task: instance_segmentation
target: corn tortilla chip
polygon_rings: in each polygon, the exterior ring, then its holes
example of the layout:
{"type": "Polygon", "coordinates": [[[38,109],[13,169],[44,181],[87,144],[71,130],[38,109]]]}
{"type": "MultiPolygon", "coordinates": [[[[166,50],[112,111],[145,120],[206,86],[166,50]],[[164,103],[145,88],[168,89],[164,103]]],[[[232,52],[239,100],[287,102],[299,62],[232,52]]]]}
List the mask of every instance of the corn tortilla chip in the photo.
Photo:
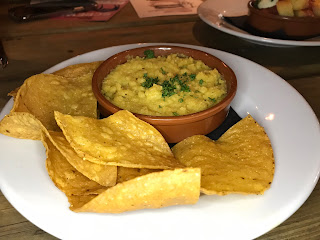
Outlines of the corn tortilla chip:
{"type": "Polygon", "coordinates": [[[73,195],[88,195],[97,194],[102,192],[107,188],[89,179],[79,172],[73,167],[53,144],[47,136],[43,134],[42,137],[42,141],[46,149],[47,158],[46,163],[46,167],[49,175],[52,180],[57,187],[68,196],[73,195]]]}
{"type": "Polygon", "coordinates": [[[70,205],[69,209],[73,211],[81,207],[85,204],[92,200],[94,198],[98,196],[97,194],[92,194],[88,195],[67,195],[67,197],[70,205]]]}
{"type": "Polygon", "coordinates": [[[56,110],[68,114],[92,117],[97,117],[96,100],[92,92],[90,74],[79,78],[67,78],[51,74],[38,74],[27,79],[18,91],[12,111],[20,112],[21,111],[26,111],[32,114],[49,130],[57,131],[59,129],[55,121],[53,112],[56,110]]]}
{"type": "Polygon", "coordinates": [[[85,176],[101,185],[106,186],[112,186],[116,184],[117,176],[117,166],[110,166],[93,163],[89,161],[84,160],[78,156],[69,143],[65,138],[62,132],[55,132],[49,131],[48,136],[52,142],[55,146],[67,160],[72,166],[85,176]]]}
{"type": "Polygon", "coordinates": [[[117,183],[121,183],[127,181],[128,181],[137,177],[145,175],[159,170],[154,169],[138,168],[134,168],[118,167],[117,174],[117,183]]]}
{"type": "Polygon", "coordinates": [[[174,157],[168,145],[161,134],[152,126],[136,117],[131,113],[125,110],[121,110],[105,119],[95,119],[86,117],[66,115],[55,111],[55,117],[58,124],[62,130],[67,140],[81,158],[100,164],[119,166],[134,168],[167,169],[180,167],[184,167],[174,157]]]}
{"type": "Polygon", "coordinates": [[[145,175],[117,185],[108,189],[81,207],[77,208],[73,208],[73,211],[78,212],[118,213],[141,209],[154,208],[158,208],[175,205],[194,204],[198,201],[200,193],[200,169],[192,168],[184,168],[186,169],[165,170],[160,172],[156,172],[145,175]]]}
{"type": "Polygon", "coordinates": [[[7,95],[15,98],[20,87],[17,87],[17,88],[8,93],[7,95]]]}
{"type": "Polygon", "coordinates": [[[40,121],[31,114],[26,112],[12,112],[4,117],[1,121],[0,124],[0,133],[12,137],[25,139],[40,140],[41,136],[41,132],[40,130],[44,128],[44,127],[40,121]]]}
{"type": "Polygon", "coordinates": [[[80,77],[89,73],[93,76],[94,71],[97,69],[102,62],[101,61],[97,61],[97,62],[86,63],[82,63],[68,66],[64,68],[53,73],[54,75],[58,75],[63,77],[72,78],[76,78],[80,77]]]}
{"type": "Polygon", "coordinates": [[[201,191],[206,194],[216,194],[223,195],[231,193],[254,194],[263,194],[265,190],[269,188],[273,179],[274,171],[274,162],[273,153],[270,141],[263,128],[249,115],[240,121],[231,128],[215,142],[205,136],[199,135],[190,137],[175,145],[172,150],[176,158],[188,167],[197,167],[201,168],[201,191]]]}

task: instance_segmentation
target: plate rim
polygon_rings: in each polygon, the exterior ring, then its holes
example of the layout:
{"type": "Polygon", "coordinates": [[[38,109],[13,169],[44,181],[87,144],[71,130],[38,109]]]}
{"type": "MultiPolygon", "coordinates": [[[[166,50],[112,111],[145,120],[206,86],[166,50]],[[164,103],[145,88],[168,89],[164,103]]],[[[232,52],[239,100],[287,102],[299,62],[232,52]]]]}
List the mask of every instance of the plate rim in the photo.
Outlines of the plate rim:
{"type": "Polygon", "coordinates": [[[320,46],[320,35],[319,40],[315,41],[304,41],[288,40],[276,39],[264,37],[253,35],[236,27],[232,25],[232,29],[227,28],[223,26],[225,24],[230,25],[223,18],[221,13],[218,12],[211,8],[210,14],[214,15],[220,19],[221,25],[214,23],[207,18],[205,13],[209,7],[211,2],[218,1],[216,0],[207,0],[199,5],[197,12],[200,19],[210,26],[218,30],[234,36],[239,37],[248,41],[254,42],[260,44],[265,44],[275,46],[280,45],[278,46],[303,47],[313,47],[320,46]]]}
{"type": "MultiPolygon", "coordinates": [[[[44,73],[52,72],[60,68],[65,64],[72,62],[73,60],[81,58],[81,56],[85,58],[85,56],[94,55],[94,53],[99,52],[104,50],[106,51],[111,49],[114,50],[121,51],[125,48],[131,48],[140,47],[141,45],[146,46],[151,45],[164,44],[164,43],[140,43],[136,44],[129,44],[110,47],[100,49],[82,54],[66,60],[59,63],[48,69],[44,73]]],[[[175,45],[187,47],[194,48],[205,51],[211,51],[226,55],[227,56],[235,56],[238,58],[243,59],[253,64],[261,67],[286,83],[288,87],[290,87],[293,89],[305,100],[298,91],[295,90],[291,85],[274,73],[267,69],[249,60],[239,56],[219,50],[199,46],[184,44],[180,44],[166,43],[165,44],[170,45],[175,45]]],[[[252,237],[257,237],[262,235],[269,231],[280,224],[288,218],[301,207],[308,198],[312,192],[317,183],[319,178],[320,166],[320,160],[318,163],[318,172],[314,182],[312,186],[309,186],[311,190],[306,194],[304,196],[299,206],[297,205],[295,211],[291,212],[279,222],[270,227],[262,233],[261,232],[257,235],[253,235],[252,237]]],[[[58,236],[47,229],[43,228],[37,223],[35,223],[28,218],[19,210],[9,201],[15,208],[17,210],[31,222],[37,226],[43,229],[54,236],[58,236]]],[[[2,115],[4,110],[10,104],[11,98],[1,112],[2,115]]],[[[4,196],[9,200],[10,198],[7,197],[6,191],[3,191],[4,196]]],[[[317,121],[318,121],[315,114],[307,102],[317,121]]],[[[78,63],[82,63],[81,59],[78,63]]]]}

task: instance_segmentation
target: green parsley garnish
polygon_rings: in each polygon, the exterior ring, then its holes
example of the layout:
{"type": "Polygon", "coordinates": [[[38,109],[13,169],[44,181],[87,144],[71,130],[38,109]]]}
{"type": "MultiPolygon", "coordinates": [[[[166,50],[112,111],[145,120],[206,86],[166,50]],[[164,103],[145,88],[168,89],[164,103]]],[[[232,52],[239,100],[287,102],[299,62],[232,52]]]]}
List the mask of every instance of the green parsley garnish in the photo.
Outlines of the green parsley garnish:
{"type": "Polygon", "coordinates": [[[159,108],[162,108],[161,104],[160,106],[159,104],[159,108]]]}
{"type": "MultiPolygon", "coordinates": [[[[163,84],[159,83],[159,79],[158,77],[152,78],[154,77],[148,77],[147,73],[144,74],[143,77],[146,80],[140,85],[146,88],[151,88],[154,84],[158,84],[163,87],[162,88],[162,96],[163,98],[172,96],[178,92],[176,92],[177,86],[179,87],[177,91],[184,92],[191,92],[190,88],[187,84],[190,78],[194,77],[192,76],[194,75],[188,75],[186,71],[184,74],[180,75],[176,75],[168,80],[163,81],[163,84]]],[[[160,69],[163,75],[167,73],[161,68],[160,69]]],[[[183,99],[180,99],[179,102],[183,102],[183,99]]],[[[199,80],[202,81],[203,83],[203,80],[199,80]]]]}
{"type": "Polygon", "coordinates": [[[172,113],[174,116],[178,116],[180,115],[176,112],[172,112],[172,113]]]}
{"type": "MultiPolygon", "coordinates": [[[[179,75],[177,75],[172,79],[171,80],[171,81],[176,82],[180,85],[180,91],[185,92],[190,92],[190,90],[189,86],[185,83],[189,80],[182,81],[179,77],[179,75]]],[[[184,75],[182,75],[181,79],[184,76],[184,75]]],[[[187,74],[185,73],[186,75],[185,76],[187,76],[187,74]]]]}
{"type": "Polygon", "coordinates": [[[144,51],[145,59],[155,58],[154,51],[152,50],[146,50],[144,51]]]}
{"type": "Polygon", "coordinates": [[[216,102],[216,100],[217,99],[208,97],[210,101],[211,99],[212,102],[216,102]]]}
{"type": "Polygon", "coordinates": [[[144,82],[140,85],[146,88],[150,88],[154,85],[152,84],[157,84],[159,81],[158,77],[154,78],[150,77],[147,76],[147,73],[145,73],[143,77],[144,77],[145,81],[146,82],[144,82]]]}
{"type": "Polygon", "coordinates": [[[204,81],[202,79],[200,80],[199,81],[199,85],[202,86],[204,81]]]}
{"type": "Polygon", "coordinates": [[[176,75],[171,79],[170,80],[170,81],[175,82],[179,82],[180,81],[179,76],[180,75],[176,75]]]}
{"type": "Polygon", "coordinates": [[[178,101],[181,103],[184,101],[181,97],[178,101]]]}
{"type": "Polygon", "coordinates": [[[197,74],[190,74],[189,77],[192,82],[195,78],[197,76],[195,75],[197,74]]]}
{"type": "Polygon", "coordinates": [[[185,84],[185,82],[181,83],[179,83],[181,87],[181,89],[180,90],[184,92],[190,92],[190,90],[189,86],[185,84]]]}
{"type": "Polygon", "coordinates": [[[166,80],[163,82],[162,87],[162,97],[169,97],[175,94],[176,94],[174,90],[176,89],[176,87],[170,78],[170,81],[166,80]]]}
{"type": "Polygon", "coordinates": [[[162,74],[165,75],[167,74],[167,72],[163,70],[162,66],[160,69],[162,74]]]}

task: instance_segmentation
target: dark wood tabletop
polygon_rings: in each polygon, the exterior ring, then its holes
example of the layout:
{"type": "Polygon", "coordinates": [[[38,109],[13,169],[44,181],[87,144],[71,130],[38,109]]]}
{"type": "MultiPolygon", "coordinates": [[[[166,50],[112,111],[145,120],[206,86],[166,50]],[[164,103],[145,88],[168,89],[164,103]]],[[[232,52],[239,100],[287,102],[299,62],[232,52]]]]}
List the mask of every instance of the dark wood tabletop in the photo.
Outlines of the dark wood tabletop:
{"type": "MultiPolygon", "coordinates": [[[[217,30],[204,23],[197,15],[169,16],[146,18],[139,18],[130,2],[108,22],[90,22],[74,20],[48,19],[25,23],[16,23],[8,18],[8,8],[19,4],[7,2],[9,3],[0,3],[0,38],[9,59],[9,65],[4,69],[0,69],[0,111],[9,99],[7,93],[20,86],[27,77],[41,72],[60,62],[83,53],[107,47],[133,43],[181,43],[209,47],[238,55],[251,60],[267,68],[280,76],[296,89],[308,102],[319,119],[320,115],[320,47],[304,47],[268,46],[244,40],[217,30]]],[[[320,239],[320,183],[318,183],[310,196],[300,209],[284,222],[266,234],[258,238],[259,240],[284,239],[320,239]]],[[[0,191],[0,239],[57,239],[31,223],[12,207],[0,191]]]]}

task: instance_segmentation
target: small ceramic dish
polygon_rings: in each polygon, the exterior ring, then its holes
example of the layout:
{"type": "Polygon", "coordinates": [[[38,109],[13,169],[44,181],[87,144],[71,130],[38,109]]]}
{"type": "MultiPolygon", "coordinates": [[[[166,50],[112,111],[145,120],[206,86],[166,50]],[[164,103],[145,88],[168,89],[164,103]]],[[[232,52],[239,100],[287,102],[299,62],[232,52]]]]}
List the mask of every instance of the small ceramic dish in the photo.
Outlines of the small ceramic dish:
{"type": "Polygon", "coordinates": [[[237,79],[232,69],[219,59],[214,56],[202,51],[189,48],[174,46],[149,46],[129,50],[115,54],[103,62],[94,73],[92,81],[92,86],[93,92],[98,101],[98,107],[101,114],[105,117],[118,111],[121,109],[113,104],[105,98],[101,92],[102,83],[105,78],[117,65],[125,63],[129,57],[136,56],[144,57],[144,53],[146,50],[150,50],[154,51],[155,56],[165,56],[174,53],[182,54],[202,61],[211,68],[215,68],[221,73],[227,84],[227,95],[222,101],[210,108],[193,114],[178,116],[151,116],[133,113],[139,118],[147,122],[152,125],[163,135],[167,142],[172,143],[178,142],[190,136],[198,134],[208,134],[219,126],[225,119],[228,113],[230,104],[236,93],[237,85],[237,79]]]}
{"type": "Polygon", "coordinates": [[[282,16],[270,12],[265,9],[259,9],[255,7],[253,3],[256,0],[250,0],[248,4],[249,11],[249,15],[247,23],[262,36],[267,37],[273,37],[281,39],[301,40],[314,37],[320,35],[320,17],[290,17],[282,16]]]}

